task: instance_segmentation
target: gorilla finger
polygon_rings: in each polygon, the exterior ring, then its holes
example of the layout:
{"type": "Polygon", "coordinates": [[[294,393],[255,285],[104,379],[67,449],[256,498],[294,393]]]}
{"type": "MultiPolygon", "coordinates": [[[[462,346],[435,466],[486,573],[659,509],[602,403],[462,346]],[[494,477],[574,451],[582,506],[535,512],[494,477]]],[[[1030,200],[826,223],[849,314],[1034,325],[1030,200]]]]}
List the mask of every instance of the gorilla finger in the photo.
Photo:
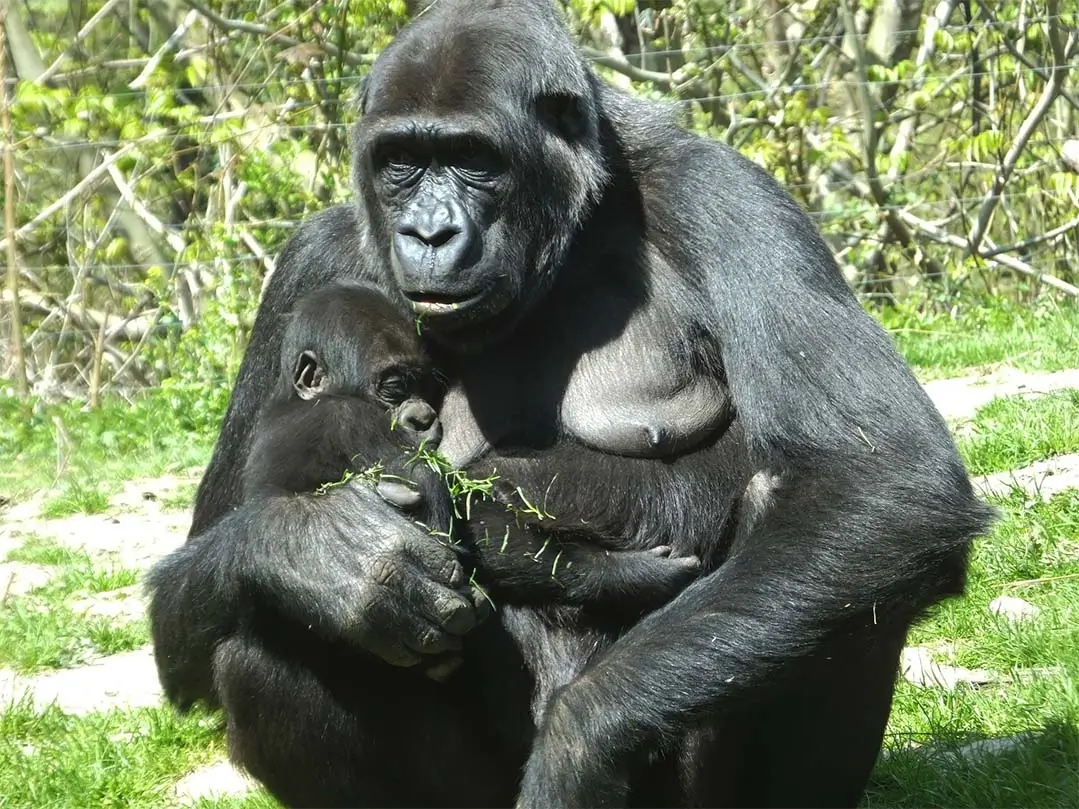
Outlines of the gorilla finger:
{"type": "Polygon", "coordinates": [[[467,580],[464,569],[460,563],[457,552],[452,548],[428,536],[419,536],[409,541],[406,546],[410,556],[415,563],[428,578],[445,586],[454,589],[462,587],[467,580]]]}
{"type": "Polygon", "coordinates": [[[411,650],[423,655],[434,655],[460,651],[462,647],[461,637],[452,635],[440,629],[423,622],[417,622],[416,626],[408,633],[405,639],[405,646],[411,650]]]}
{"type": "Polygon", "coordinates": [[[667,545],[663,545],[650,549],[649,552],[655,555],[665,557],[670,556],[672,550],[671,546],[667,545]]]}
{"type": "Polygon", "coordinates": [[[698,556],[692,555],[691,556],[679,557],[673,557],[671,560],[690,570],[698,570],[701,566],[701,562],[698,556]]]}
{"type": "Polygon", "coordinates": [[[460,667],[463,662],[463,656],[454,654],[445,657],[439,660],[425,669],[425,675],[432,680],[439,682],[444,682],[460,667]]]}
{"type": "Polygon", "coordinates": [[[422,659],[421,655],[402,644],[386,644],[377,646],[369,651],[390,665],[398,667],[411,667],[420,663],[422,659]]]}
{"type": "Polygon", "coordinates": [[[488,593],[479,585],[471,585],[463,590],[462,593],[474,607],[476,624],[484,623],[493,613],[495,609],[493,602],[488,593]]]}
{"type": "Polygon", "coordinates": [[[407,601],[412,613],[422,617],[437,627],[453,635],[463,635],[476,625],[476,610],[474,604],[459,592],[442,586],[425,578],[421,572],[417,575],[410,576],[401,594],[407,601]]]}

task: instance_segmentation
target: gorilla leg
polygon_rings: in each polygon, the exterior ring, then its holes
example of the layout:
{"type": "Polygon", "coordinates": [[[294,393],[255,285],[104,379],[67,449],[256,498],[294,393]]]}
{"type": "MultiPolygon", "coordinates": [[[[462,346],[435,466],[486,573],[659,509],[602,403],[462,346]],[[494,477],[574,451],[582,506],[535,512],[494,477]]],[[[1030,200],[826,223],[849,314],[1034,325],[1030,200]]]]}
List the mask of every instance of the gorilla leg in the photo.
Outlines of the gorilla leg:
{"type": "Polygon", "coordinates": [[[219,645],[214,656],[216,686],[225,710],[230,757],[257,778],[284,804],[297,807],[366,806],[505,806],[511,802],[516,786],[515,768],[488,756],[483,741],[484,727],[474,728],[467,718],[467,700],[455,699],[445,685],[433,682],[417,670],[375,665],[343,649],[293,650],[263,646],[250,636],[237,635],[219,645]]]}
{"type": "Polygon", "coordinates": [[[799,672],[799,677],[780,693],[735,712],[707,730],[692,732],[681,750],[680,763],[687,805],[755,807],[838,807],[858,805],[876,759],[888,718],[905,630],[867,631],[839,641],[799,672]]]}

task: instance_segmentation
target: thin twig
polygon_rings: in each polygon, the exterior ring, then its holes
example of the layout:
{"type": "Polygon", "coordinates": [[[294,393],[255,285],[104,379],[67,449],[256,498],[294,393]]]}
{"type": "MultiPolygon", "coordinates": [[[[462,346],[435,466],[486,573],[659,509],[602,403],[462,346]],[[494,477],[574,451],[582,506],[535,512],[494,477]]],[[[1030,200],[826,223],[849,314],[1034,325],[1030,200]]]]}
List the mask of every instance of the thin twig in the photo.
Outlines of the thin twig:
{"type": "Polygon", "coordinates": [[[168,52],[173,50],[201,14],[196,10],[192,9],[163,45],[154,53],[138,76],[128,84],[129,88],[134,90],[141,89],[146,83],[168,52]]]}
{"type": "Polygon", "coordinates": [[[29,391],[22,331],[23,327],[19,286],[19,274],[14,240],[15,228],[14,221],[15,193],[13,153],[14,146],[6,79],[7,43],[6,32],[6,10],[0,5],[0,91],[2,106],[3,151],[5,202],[5,222],[8,290],[11,312],[11,343],[18,395],[21,401],[26,402],[29,396],[29,391]]]}
{"type": "Polygon", "coordinates": [[[1063,64],[1058,60],[1064,59],[1065,49],[1060,40],[1060,29],[1058,17],[1058,0],[1048,0],[1048,17],[1046,22],[1053,53],[1053,68],[1040,98],[1020,126],[995,176],[990,192],[981,205],[968,238],[969,248],[972,253],[976,253],[985,235],[991,218],[1001,199],[1004,188],[1024,151],[1029,140],[1059,95],[1066,75],[1063,64]]]}
{"type": "MultiPolygon", "coordinates": [[[[932,224],[915,216],[907,211],[899,211],[899,216],[919,233],[933,241],[962,249],[974,256],[1033,278],[1046,285],[1075,297],[1079,297],[1079,288],[1054,276],[1041,272],[1034,267],[1011,256],[992,253],[992,247],[984,253],[980,251],[971,251],[970,246],[966,239],[946,232],[932,224]]],[[[985,243],[990,244],[987,238],[985,243]]]]}
{"type": "Polygon", "coordinates": [[[174,250],[178,257],[187,248],[183,238],[170,229],[139,200],[131,186],[123,175],[114,164],[110,164],[106,169],[123,200],[130,206],[133,211],[151,230],[164,237],[170,248],[174,250]]]}
{"type": "MultiPolygon", "coordinates": [[[[941,0],[932,14],[925,20],[923,40],[915,59],[917,77],[912,89],[916,90],[921,88],[926,80],[925,69],[935,50],[936,32],[945,25],[953,12],[957,0],[941,0]]],[[[897,178],[902,157],[908,151],[921,116],[916,113],[904,118],[899,125],[893,145],[889,153],[889,167],[886,175],[890,187],[897,178]]]]}
{"type": "Polygon", "coordinates": [[[1072,231],[1079,231],[1079,216],[1076,217],[1063,224],[1044,233],[1019,242],[998,246],[988,250],[981,251],[979,255],[984,258],[991,258],[1003,253],[1013,253],[1046,243],[1072,231]]]}
{"type": "Polygon", "coordinates": [[[1002,585],[1006,588],[1020,589],[1026,587],[1057,581],[1072,580],[1079,578],[1079,572],[1072,574],[1065,574],[1054,576],[1009,582],[1002,585]]]}
{"type": "Polygon", "coordinates": [[[90,387],[89,405],[92,410],[98,407],[101,382],[101,368],[105,347],[106,335],[109,312],[108,307],[106,307],[96,338],[94,345],[90,387]]]}
{"type": "MultiPolygon", "coordinates": [[[[42,223],[58,211],[62,210],[81,194],[95,186],[100,180],[102,175],[108,172],[110,167],[140,144],[141,139],[127,144],[115,152],[106,156],[102,163],[89,172],[82,180],[59,198],[39,212],[35,217],[12,233],[14,240],[22,239],[29,235],[42,223]]],[[[0,243],[6,247],[9,242],[14,243],[11,238],[4,238],[0,243]]]]}
{"type": "MultiPolygon", "coordinates": [[[[300,40],[288,36],[263,25],[246,21],[226,18],[218,14],[198,0],[182,0],[186,5],[220,28],[270,38],[289,47],[305,44],[300,40]]],[[[329,55],[351,65],[370,65],[376,56],[368,54],[360,55],[341,49],[327,41],[323,41],[318,44],[329,55]]]]}
{"type": "MultiPolygon", "coordinates": [[[[889,195],[882,185],[876,164],[878,141],[878,134],[874,117],[875,104],[869,91],[868,60],[861,39],[858,35],[850,0],[845,0],[840,7],[844,26],[851,36],[858,76],[859,105],[863,118],[864,133],[863,137],[866,178],[871,197],[884,217],[890,231],[904,247],[912,247],[915,239],[909,229],[899,216],[895,206],[890,204],[889,195]]],[[[944,269],[934,260],[925,255],[924,260],[929,274],[935,277],[945,277],[944,269]]]]}
{"type": "Polygon", "coordinates": [[[90,33],[96,25],[110,13],[123,0],[107,0],[100,10],[91,17],[76,35],[70,46],[42,73],[36,79],[36,83],[44,85],[58,70],[67,57],[68,53],[76,48],[90,33]]]}

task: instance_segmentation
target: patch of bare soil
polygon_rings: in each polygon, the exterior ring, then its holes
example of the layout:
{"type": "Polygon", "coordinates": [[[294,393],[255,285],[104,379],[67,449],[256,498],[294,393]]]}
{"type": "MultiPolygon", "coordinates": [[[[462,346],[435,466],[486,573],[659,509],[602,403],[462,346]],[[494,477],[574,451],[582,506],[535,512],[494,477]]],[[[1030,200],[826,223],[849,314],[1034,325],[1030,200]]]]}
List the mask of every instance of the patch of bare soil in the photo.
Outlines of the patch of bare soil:
{"type": "Polygon", "coordinates": [[[1036,396],[1066,389],[1079,388],[1079,369],[1045,373],[1024,372],[1014,369],[1004,369],[985,376],[970,376],[931,381],[924,386],[926,391],[943,416],[950,421],[969,418],[981,407],[998,397],[1018,395],[1036,396]]]}
{"type": "Polygon", "coordinates": [[[69,669],[59,669],[35,676],[20,676],[6,669],[0,669],[0,705],[19,700],[26,694],[32,696],[34,704],[40,711],[54,702],[65,713],[79,715],[119,708],[152,707],[162,704],[162,695],[151,650],[148,646],[141,649],[101,658],[87,665],[69,669]]]}

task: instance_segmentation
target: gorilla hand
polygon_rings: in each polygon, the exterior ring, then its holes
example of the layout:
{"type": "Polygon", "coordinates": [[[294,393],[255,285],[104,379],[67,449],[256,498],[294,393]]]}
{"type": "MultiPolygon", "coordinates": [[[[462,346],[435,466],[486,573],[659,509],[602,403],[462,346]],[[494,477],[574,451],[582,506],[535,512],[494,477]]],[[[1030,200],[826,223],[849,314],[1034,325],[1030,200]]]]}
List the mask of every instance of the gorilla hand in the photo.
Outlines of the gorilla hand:
{"type": "Polygon", "coordinates": [[[247,568],[246,586],[259,589],[289,617],[330,640],[343,641],[360,648],[395,666],[412,666],[425,656],[460,650],[462,636],[480,620],[485,600],[468,586],[467,577],[453,550],[434,538],[362,484],[349,483],[317,496],[276,498],[265,504],[258,518],[265,522],[257,534],[274,540],[257,545],[262,550],[247,568]]]}

